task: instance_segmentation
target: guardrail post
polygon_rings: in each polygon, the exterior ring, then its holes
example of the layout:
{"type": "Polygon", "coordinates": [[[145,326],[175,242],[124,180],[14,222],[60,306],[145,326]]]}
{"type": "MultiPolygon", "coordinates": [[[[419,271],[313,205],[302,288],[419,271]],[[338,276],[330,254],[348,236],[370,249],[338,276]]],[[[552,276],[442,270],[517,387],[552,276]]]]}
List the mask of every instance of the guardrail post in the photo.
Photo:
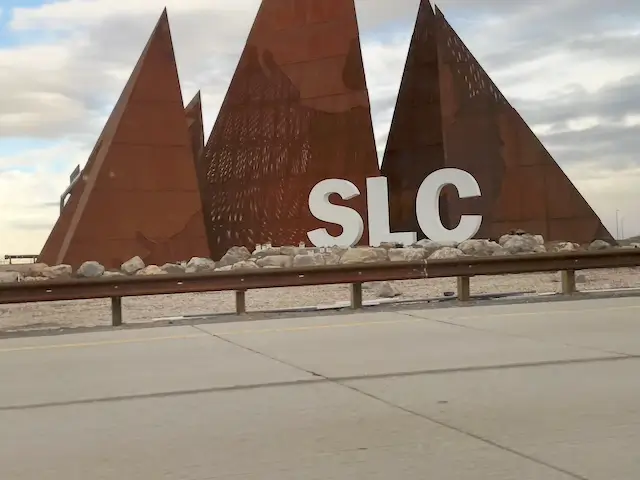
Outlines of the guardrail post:
{"type": "Polygon", "coordinates": [[[111,297],[112,315],[112,326],[121,326],[123,322],[122,323],[123,318],[122,313],[122,301],[121,297],[111,297]]]}
{"type": "Polygon", "coordinates": [[[246,291],[244,290],[238,290],[235,292],[235,296],[236,300],[235,299],[236,307],[236,314],[240,315],[245,314],[246,314],[246,291]]]}
{"type": "Polygon", "coordinates": [[[351,309],[362,309],[363,305],[362,283],[351,283],[350,286],[350,291],[351,309]]]}
{"type": "Polygon", "coordinates": [[[461,277],[457,277],[457,288],[458,300],[465,302],[470,301],[471,297],[470,288],[470,277],[463,276],[461,277]]]}
{"type": "Polygon", "coordinates": [[[576,286],[575,271],[571,270],[561,271],[561,276],[562,294],[569,295],[576,293],[576,286]]]}

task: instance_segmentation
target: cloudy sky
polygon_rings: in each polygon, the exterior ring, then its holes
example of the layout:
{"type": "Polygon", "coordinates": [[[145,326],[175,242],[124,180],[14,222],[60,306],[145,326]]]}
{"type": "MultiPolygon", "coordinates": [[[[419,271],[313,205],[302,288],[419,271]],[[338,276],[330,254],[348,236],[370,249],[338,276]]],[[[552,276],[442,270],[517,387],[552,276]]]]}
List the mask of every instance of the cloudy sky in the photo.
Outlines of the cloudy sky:
{"type": "MultiPolygon", "coordinates": [[[[202,88],[207,131],[211,128],[260,0],[0,0],[0,253],[38,253],[58,213],[57,202],[75,165],[83,165],[163,6],[168,7],[185,101],[202,88]]],[[[640,2],[636,0],[516,0],[440,0],[440,8],[506,96],[529,123],[615,236],[617,209],[626,236],[640,234],[640,2]]],[[[364,59],[379,149],[382,153],[419,0],[356,0],[362,37],[364,59]]]]}

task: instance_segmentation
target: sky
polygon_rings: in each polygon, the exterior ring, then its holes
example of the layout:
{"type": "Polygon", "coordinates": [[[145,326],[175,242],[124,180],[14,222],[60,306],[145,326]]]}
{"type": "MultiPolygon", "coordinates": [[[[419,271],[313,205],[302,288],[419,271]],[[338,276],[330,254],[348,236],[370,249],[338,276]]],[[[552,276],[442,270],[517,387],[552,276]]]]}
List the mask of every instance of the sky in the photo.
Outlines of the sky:
{"type": "MultiPolygon", "coordinates": [[[[38,253],[57,218],[59,197],[69,183],[69,176],[77,164],[83,166],[163,7],[168,9],[185,102],[202,89],[206,135],[211,130],[259,4],[258,0],[0,0],[0,253],[25,254],[38,253]]],[[[441,0],[437,3],[460,36],[513,106],[529,124],[615,237],[617,216],[625,237],[640,234],[640,2],[636,0],[517,0],[441,0]]],[[[419,0],[356,0],[364,60],[378,151],[383,152],[419,0]]]]}

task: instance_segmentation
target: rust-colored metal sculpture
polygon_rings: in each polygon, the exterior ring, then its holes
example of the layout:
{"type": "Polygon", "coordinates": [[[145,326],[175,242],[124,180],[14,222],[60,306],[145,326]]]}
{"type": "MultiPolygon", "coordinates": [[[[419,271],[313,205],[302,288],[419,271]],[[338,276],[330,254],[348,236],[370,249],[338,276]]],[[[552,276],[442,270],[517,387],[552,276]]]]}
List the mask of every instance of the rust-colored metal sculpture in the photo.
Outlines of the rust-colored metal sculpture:
{"type": "MultiPolygon", "coordinates": [[[[424,179],[434,171],[445,168],[445,158],[440,99],[440,86],[434,12],[428,0],[421,2],[415,27],[411,41],[381,168],[382,174],[388,178],[389,192],[390,224],[393,231],[409,231],[418,232],[419,237],[423,237],[417,221],[415,204],[417,192],[424,179]]],[[[448,225],[448,206],[442,195],[440,205],[443,224],[448,225]]]]}
{"type": "Polygon", "coordinates": [[[392,228],[418,231],[414,202],[419,182],[432,172],[445,167],[461,168],[472,174],[480,184],[483,197],[463,200],[457,198],[455,189],[445,191],[441,202],[443,223],[449,227],[456,226],[462,213],[483,215],[483,223],[477,238],[496,238],[510,230],[519,229],[541,234],[548,240],[563,240],[585,243],[595,239],[614,240],[601,221],[517,112],[507,101],[449,24],[440,10],[433,11],[428,0],[422,0],[382,166],[382,173],[389,178],[392,228]]]}
{"type": "Polygon", "coordinates": [[[275,245],[309,244],[306,232],[324,226],[335,236],[341,227],[324,224],[313,217],[308,209],[308,196],[315,183],[328,178],[345,178],[358,186],[362,195],[344,203],[359,211],[366,221],[365,194],[365,177],[379,175],[368,94],[361,55],[354,0],[263,0],[216,122],[205,148],[206,185],[203,194],[205,223],[213,257],[221,256],[230,246],[244,245],[250,248],[257,244],[270,242],[275,245]]]}
{"type": "Polygon", "coordinates": [[[188,129],[191,140],[195,161],[197,166],[201,165],[205,142],[201,97],[201,93],[199,90],[197,93],[185,109],[185,114],[187,119],[188,129]]]}
{"type": "Polygon", "coordinates": [[[148,264],[160,264],[209,254],[203,222],[193,149],[182,99],[166,9],[159,20],[86,165],[40,255],[40,261],[50,264],[66,263],[76,267],[86,260],[95,260],[110,268],[119,267],[122,262],[138,254],[148,264]]]}

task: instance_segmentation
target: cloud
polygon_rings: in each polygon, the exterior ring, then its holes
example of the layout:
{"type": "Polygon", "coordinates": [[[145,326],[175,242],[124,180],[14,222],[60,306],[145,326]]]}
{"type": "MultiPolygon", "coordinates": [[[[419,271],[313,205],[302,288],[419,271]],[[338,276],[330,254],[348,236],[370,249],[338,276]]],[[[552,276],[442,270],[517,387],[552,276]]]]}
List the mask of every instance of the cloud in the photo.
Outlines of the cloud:
{"type": "MultiPolygon", "coordinates": [[[[54,205],[68,183],[68,175],[77,163],[84,163],[164,5],[168,7],[185,102],[202,88],[206,129],[211,129],[260,1],[254,0],[135,0],[52,0],[40,6],[13,8],[2,13],[6,30],[0,37],[18,40],[0,48],[0,168],[0,252],[28,249],[38,251],[57,215],[54,205]],[[50,141],[50,147],[3,153],[1,140],[18,138],[50,141]]],[[[636,54],[640,45],[640,3],[635,0],[611,0],[605,3],[586,0],[557,0],[553,2],[506,2],[502,0],[441,0],[438,5],[502,91],[530,125],[608,225],[615,232],[614,211],[619,208],[625,217],[629,233],[640,233],[640,211],[637,185],[631,179],[640,181],[637,132],[640,121],[640,61],[636,54]]],[[[356,0],[378,150],[383,150],[419,1],[415,0],[356,0]]]]}

